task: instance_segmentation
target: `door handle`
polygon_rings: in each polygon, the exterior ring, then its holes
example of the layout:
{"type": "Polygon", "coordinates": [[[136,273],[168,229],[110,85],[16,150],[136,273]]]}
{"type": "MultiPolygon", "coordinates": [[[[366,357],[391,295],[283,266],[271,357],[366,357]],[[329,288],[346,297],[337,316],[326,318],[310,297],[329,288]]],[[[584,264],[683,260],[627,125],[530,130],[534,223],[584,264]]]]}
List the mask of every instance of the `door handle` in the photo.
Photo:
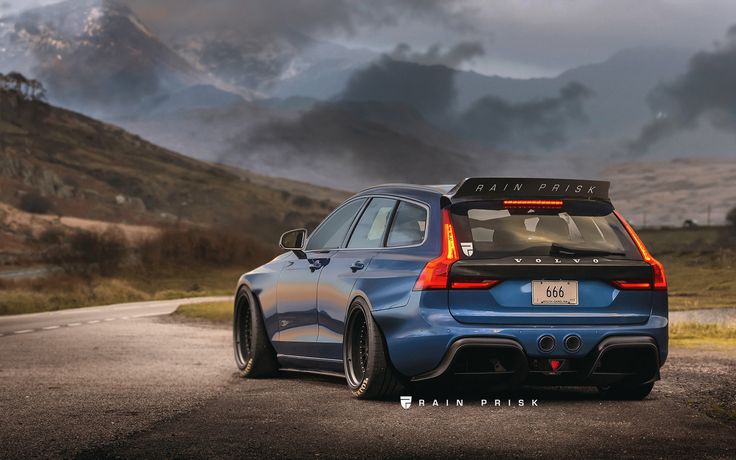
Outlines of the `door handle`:
{"type": "Polygon", "coordinates": [[[365,263],[359,260],[357,261],[355,261],[350,267],[350,269],[354,272],[361,270],[365,268],[365,263]]]}
{"type": "Polygon", "coordinates": [[[322,268],[322,264],[319,260],[315,260],[309,264],[309,269],[313,272],[321,268],[322,268]]]}

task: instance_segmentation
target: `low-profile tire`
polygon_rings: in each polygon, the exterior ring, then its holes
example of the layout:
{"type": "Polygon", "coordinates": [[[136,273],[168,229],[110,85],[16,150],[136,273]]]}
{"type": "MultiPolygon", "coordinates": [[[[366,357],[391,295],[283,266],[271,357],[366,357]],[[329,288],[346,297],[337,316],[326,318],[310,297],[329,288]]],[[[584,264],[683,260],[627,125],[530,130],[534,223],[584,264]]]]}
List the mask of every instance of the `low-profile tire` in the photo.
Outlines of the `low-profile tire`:
{"type": "Polygon", "coordinates": [[[398,374],[390,363],[384,338],[373,318],[369,308],[362,299],[356,299],[352,304],[348,312],[343,346],[343,353],[346,379],[353,396],[360,399],[383,399],[396,394],[403,388],[404,379],[398,374]]]}
{"type": "Polygon", "coordinates": [[[273,376],[278,368],[275,351],[268,338],[259,306],[253,294],[246,288],[242,288],[235,299],[233,321],[233,340],[235,359],[238,368],[244,377],[257,378],[273,376]]]}
{"type": "Polygon", "coordinates": [[[620,385],[602,386],[598,387],[599,391],[604,399],[617,400],[641,400],[647,397],[653,388],[654,384],[652,381],[651,383],[640,385],[620,385]]]}

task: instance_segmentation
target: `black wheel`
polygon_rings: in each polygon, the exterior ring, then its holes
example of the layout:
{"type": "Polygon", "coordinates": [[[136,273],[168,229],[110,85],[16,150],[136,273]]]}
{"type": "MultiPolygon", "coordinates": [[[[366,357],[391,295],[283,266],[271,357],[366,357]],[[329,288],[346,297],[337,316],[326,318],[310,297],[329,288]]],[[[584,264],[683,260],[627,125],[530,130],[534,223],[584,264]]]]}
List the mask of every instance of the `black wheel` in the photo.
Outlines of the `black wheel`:
{"type": "Polygon", "coordinates": [[[358,299],[353,302],[348,313],[343,346],[345,373],[348,385],[353,395],[361,399],[378,399],[397,394],[403,386],[401,376],[395,371],[390,363],[383,337],[364,301],[358,299]]]}
{"type": "Polygon", "coordinates": [[[646,384],[630,386],[632,385],[614,385],[597,387],[604,399],[621,400],[641,400],[648,396],[653,388],[654,382],[646,384]]]}
{"type": "Polygon", "coordinates": [[[278,368],[275,351],[268,339],[260,309],[254,296],[249,290],[244,288],[239,291],[235,301],[233,321],[233,339],[235,359],[237,365],[243,376],[252,378],[273,376],[278,368]]]}

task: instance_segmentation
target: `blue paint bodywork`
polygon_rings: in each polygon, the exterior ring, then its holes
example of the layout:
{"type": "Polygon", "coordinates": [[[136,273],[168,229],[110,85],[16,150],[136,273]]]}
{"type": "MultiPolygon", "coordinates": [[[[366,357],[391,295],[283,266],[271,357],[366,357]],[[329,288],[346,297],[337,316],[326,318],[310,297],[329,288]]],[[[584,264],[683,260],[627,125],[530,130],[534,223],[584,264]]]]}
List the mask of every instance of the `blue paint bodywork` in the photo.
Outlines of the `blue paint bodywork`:
{"type": "Polygon", "coordinates": [[[443,192],[436,188],[398,185],[377,187],[363,191],[348,201],[361,197],[392,197],[420,203],[428,208],[427,239],[420,245],[402,248],[352,249],[343,248],[327,251],[307,251],[307,259],[301,259],[293,252],[282,254],[270,262],[242,276],[237,287],[251,289],[260,305],[267,331],[282,366],[343,373],[343,350],[342,343],[347,310],[353,300],[360,296],[368,303],[385,338],[390,360],[398,372],[410,378],[425,374],[437,368],[454,342],[466,337],[501,337],[516,340],[529,358],[580,358],[593,353],[603,339],[613,336],[645,336],[655,339],[660,367],[667,358],[668,311],[666,291],[622,291],[603,281],[579,280],[579,305],[573,309],[533,306],[531,302],[531,279],[511,279],[487,290],[446,290],[414,291],[413,286],[426,263],[439,255],[441,248],[441,207],[443,192]],[[540,352],[536,342],[542,334],[551,334],[559,343],[570,333],[579,334],[583,342],[579,351],[570,354],[560,346],[550,354],[540,352]],[[357,260],[366,267],[356,272],[350,268],[357,260]]]}

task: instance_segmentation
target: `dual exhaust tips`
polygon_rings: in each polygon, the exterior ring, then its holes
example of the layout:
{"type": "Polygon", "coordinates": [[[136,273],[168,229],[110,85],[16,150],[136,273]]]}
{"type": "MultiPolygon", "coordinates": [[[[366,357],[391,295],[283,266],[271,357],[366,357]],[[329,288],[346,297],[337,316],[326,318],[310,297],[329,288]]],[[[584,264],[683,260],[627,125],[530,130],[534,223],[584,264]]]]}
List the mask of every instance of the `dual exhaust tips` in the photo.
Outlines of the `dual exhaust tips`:
{"type": "MultiPolygon", "coordinates": [[[[582,341],[580,336],[576,334],[569,334],[563,338],[563,345],[566,351],[573,353],[578,351],[582,345],[582,341]]],[[[556,340],[553,335],[546,334],[539,337],[538,342],[538,346],[539,350],[545,353],[548,353],[554,350],[556,346],[556,340]]]]}

